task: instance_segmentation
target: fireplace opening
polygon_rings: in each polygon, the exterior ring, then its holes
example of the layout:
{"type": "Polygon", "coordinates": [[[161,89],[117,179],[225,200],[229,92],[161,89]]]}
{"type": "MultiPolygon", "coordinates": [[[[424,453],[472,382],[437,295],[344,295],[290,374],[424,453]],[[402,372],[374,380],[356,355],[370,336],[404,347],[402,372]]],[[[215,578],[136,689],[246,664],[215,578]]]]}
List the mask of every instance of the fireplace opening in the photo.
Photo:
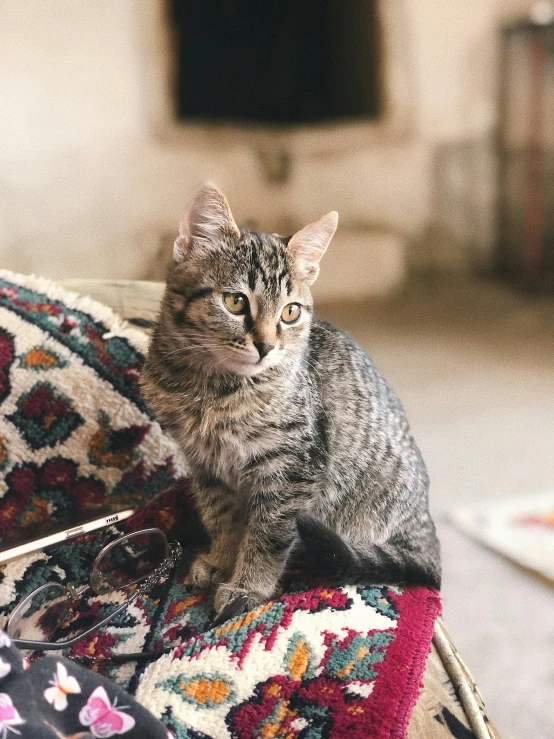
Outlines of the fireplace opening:
{"type": "Polygon", "coordinates": [[[255,123],[292,124],[327,122],[343,119],[377,119],[382,111],[380,35],[376,0],[183,0],[172,0],[172,19],[175,41],[175,79],[176,117],[182,121],[193,119],[255,123]]]}

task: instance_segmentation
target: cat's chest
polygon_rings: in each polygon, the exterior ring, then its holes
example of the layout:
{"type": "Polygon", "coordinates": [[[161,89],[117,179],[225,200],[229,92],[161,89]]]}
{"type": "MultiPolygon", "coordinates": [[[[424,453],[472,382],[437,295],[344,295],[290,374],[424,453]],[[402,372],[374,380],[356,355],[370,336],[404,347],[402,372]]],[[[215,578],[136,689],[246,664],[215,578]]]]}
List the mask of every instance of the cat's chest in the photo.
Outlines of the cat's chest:
{"type": "Polygon", "coordinates": [[[233,488],[240,487],[245,469],[251,464],[253,459],[261,457],[280,443],[279,434],[275,429],[282,413],[273,402],[264,402],[258,398],[238,398],[232,402],[209,399],[194,406],[182,410],[180,428],[179,441],[187,459],[193,468],[211,472],[233,488]]]}

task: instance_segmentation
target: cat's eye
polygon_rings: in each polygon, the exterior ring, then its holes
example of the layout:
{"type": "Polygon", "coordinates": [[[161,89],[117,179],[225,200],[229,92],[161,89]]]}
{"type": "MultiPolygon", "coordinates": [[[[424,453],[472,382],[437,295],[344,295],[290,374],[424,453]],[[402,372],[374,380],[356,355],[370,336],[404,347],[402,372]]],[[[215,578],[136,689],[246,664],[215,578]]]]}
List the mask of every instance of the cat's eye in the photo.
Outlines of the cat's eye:
{"type": "Polygon", "coordinates": [[[290,324],[295,323],[299,319],[301,312],[301,306],[295,302],[290,304],[286,305],[281,314],[281,320],[285,323],[290,324]]]}
{"type": "Polygon", "coordinates": [[[224,293],[223,298],[226,308],[232,313],[236,315],[244,314],[248,309],[248,299],[243,293],[224,293]]]}

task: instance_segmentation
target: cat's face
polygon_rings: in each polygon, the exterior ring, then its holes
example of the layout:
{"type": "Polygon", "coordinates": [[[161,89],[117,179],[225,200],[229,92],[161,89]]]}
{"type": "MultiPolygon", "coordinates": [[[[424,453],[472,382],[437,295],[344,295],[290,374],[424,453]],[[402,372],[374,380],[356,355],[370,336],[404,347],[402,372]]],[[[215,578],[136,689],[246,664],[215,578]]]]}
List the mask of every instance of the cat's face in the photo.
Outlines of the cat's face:
{"type": "Polygon", "coordinates": [[[175,245],[175,263],[168,277],[165,304],[176,352],[209,372],[253,376],[278,365],[289,366],[302,354],[308,340],[312,309],[310,286],[317,275],[319,260],[336,228],[336,215],[325,217],[333,223],[316,223],[287,240],[279,236],[241,231],[235,225],[224,197],[217,190],[205,188],[197,198],[188,214],[175,245]]]}
{"type": "Polygon", "coordinates": [[[174,321],[176,338],[182,340],[193,356],[214,371],[228,371],[251,376],[282,362],[285,358],[302,353],[308,335],[312,308],[312,301],[309,286],[299,278],[285,242],[277,236],[243,233],[221,244],[217,250],[204,254],[199,258],[185,259],[174,267],[168,279],[168,300],[174,321]]]}

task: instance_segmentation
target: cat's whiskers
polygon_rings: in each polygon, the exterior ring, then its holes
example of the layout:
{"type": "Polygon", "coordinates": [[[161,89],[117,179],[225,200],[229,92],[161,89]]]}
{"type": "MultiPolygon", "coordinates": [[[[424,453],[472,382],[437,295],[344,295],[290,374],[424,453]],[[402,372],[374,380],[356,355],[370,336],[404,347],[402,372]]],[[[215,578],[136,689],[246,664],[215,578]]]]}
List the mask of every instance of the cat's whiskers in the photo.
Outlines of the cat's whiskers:
{"type": "Polygon", "coordinates": [[[194,341],[199,339],[203,341],[206,337],[206,333],[197,333],[193,334],[189,333],[183,333],[182,335],[184,339],[189,339],[194,342],[194,341]]]}
{"type": "Polygon", "coordinates": [[[318,329],[322,330],[330,335],[335,335],[332,331],[323,326],[319,321],[317,324],[318,329]]]}
{"type": "Polygon", "coordinates": [[[304,361],[312,368],[317,375],[319,380],[320,386],[320,390],[323,386],[323,381],[320,373],[315,364],[306,357],[303,357],[304,361]]]}
{"type": "MultiPolygon", "coordinates": [[[[320,373],[314,363],[310,361],[306,356],[305,360],[309,366],[313,369],[317,376],[319,381],[320,387],[320,392],[322,391],[323,385],[323,381],[320,373]]],[[[326,418],[329,419],[329,416],[324,406],[321,404],[321,410],[326,418]]]]}
{"type": "MultiPolygon", "coordinates": [[[[206,344],[202,341],[196,346],[215,346],[222,349],[228,349],[237,353],[240,353],[246,356],[254,357],[253,353],[249,352],[246,344],[237,345],[229,341],[220,341],[215,344],[206,344]]],[[[195,338],[202,339],[206,335],[200,334],[193,335],[189,334],[184,334],[185,338],[189,338],[194,341],[195,338]]]]}
{"type": "Polygon", "coordinates": [[[236,355],[256,361],[255,355],[246,349],[240,349],[235,347],[229,346],[225,346],[225,349],[236,355]]]}
{"type": "Polygon", "coordinates": [[[203,342],[185,343],[181,344],[179,348],[192,348],[190,349],[205,347],[213,347],[222,346],[224,343],[218,340],[214,340],[210,342],[202,341],[203,342]]]}
{"type": "Polygon", "coordinates": [[[188,346],[180,347],[169,352],[164,353],[164,356],[167,358],[174,356],[178,354],[193,354],[205,352],[209,352],[215,349],[221,348],[222,344],[211,344],[213,345],[195,346],[194,347],[188,346]]]}

